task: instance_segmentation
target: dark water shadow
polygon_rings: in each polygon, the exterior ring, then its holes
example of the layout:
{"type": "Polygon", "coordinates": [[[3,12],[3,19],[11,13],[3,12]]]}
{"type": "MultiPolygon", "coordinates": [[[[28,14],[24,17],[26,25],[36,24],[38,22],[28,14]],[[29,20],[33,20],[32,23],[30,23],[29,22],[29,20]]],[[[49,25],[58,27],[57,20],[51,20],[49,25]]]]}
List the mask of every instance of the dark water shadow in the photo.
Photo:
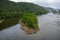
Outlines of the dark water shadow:
{"type": "Polygon", "coordinates": [[[0,24],[0,32],[2,30],[10,27],[17,24],[19,19],[20,18],[11,18],[7,19],[3,22],[0,24]]]}

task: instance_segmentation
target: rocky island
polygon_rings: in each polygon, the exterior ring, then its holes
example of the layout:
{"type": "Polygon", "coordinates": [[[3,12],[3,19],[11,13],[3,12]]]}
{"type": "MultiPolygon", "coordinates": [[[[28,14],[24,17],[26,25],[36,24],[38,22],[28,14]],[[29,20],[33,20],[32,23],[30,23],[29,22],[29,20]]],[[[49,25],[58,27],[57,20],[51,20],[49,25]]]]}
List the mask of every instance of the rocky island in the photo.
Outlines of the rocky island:
{"type": "Polygon", "coordinates": [[[21,29],[25,31],[24,32],[28,33],[26,34],[31,34],[35,33],[39,30],[38,23],[36,16],[34,13],[27,13],[23,15],[22,14],[22,18],[19,20],[20,26],[21,24],[21,29]]]}

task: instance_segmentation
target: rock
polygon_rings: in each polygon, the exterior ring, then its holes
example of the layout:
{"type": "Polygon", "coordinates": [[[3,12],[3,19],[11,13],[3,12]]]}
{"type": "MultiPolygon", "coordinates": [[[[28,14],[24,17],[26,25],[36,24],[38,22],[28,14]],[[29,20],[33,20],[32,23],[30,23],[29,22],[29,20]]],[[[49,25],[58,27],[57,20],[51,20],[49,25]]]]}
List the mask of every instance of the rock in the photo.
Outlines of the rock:
{"type": "Polygon", "coordinates": [[[0,24],[1,23],[5,20],[0,20],[0,24]]]}

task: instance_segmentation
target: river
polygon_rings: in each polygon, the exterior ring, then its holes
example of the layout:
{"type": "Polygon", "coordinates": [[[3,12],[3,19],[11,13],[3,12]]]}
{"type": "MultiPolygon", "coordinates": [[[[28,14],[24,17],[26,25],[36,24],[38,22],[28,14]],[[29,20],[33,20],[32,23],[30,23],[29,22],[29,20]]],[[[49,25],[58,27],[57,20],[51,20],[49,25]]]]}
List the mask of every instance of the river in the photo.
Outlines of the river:
{"type": "Polygon", "coordinates": [[[26,34],[22,29],[21,31],[20,24],[17,24],[5,29],[1,30],[0,33],[0,40],[60,40],[60,15],[56,14],[53,14],[52,12],[50,13],[49,13],[45,15],[37,16],[38,21],[38,25],[40,29],[37,33],[28,35],[29,34],[26,34]]]}

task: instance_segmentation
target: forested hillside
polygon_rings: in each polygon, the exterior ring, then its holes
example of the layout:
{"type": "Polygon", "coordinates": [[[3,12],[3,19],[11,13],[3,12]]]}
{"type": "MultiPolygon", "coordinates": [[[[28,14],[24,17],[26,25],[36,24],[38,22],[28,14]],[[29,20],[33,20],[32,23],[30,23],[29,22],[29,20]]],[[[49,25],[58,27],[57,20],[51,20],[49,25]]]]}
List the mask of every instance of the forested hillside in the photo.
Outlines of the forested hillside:
{"type": "Polygon", "coordinates": [[[17,2],[17,3],[7,0],[0,0],[0,19],[5,19],[13,17],[21,17],[22,14],[27,13],[35,13],[37,15],[41,15],[47,13],[47,10],[42,7],[32,3],[21,2],[17,2]]]}

